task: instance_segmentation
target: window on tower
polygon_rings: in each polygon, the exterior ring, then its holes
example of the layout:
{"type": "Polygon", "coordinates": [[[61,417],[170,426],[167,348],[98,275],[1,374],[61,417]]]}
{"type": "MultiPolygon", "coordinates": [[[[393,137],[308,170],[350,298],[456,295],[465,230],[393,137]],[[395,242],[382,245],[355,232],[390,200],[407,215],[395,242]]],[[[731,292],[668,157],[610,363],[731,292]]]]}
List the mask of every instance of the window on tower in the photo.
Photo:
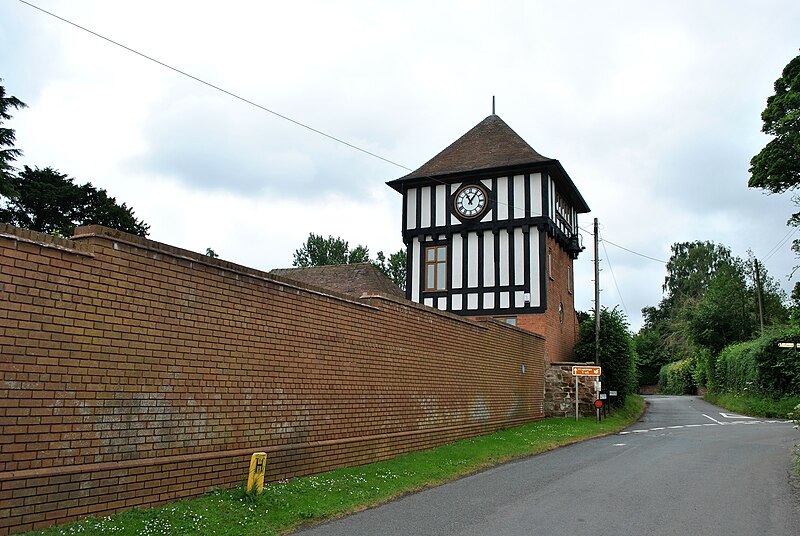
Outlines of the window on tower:
{"type": "Polygon", "coordinates": [[[425,291],[439,291],[447,289],[447,246],[441,245],[426,247],[425,268],[425,291]]]}

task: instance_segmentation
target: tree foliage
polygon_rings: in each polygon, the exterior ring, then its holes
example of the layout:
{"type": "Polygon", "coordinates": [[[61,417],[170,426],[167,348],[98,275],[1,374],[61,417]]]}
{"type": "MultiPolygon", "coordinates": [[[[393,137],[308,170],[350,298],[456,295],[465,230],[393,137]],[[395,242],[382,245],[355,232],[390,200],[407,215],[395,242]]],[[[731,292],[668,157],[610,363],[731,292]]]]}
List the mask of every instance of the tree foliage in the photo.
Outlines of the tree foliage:
{"type": "MultiPolygon", "coordinates": [[[[800,56],[796,56],[783,69],[781,77],[774,82],[775,94],[767,98],[767,105],[761,115],[763,123],[762,132],[774,136],[760,152],[751,159],[749,186],[761,188],[774,193],[779,193],[796,189],[800,183],[800,56]]],[[[800,212],[796,212],[789,218],[788,225],[800,226],[800,212]]],[[[800,256],[800,238],[793,241],[792,249],[800,256]]],[[[800,199],[794,197],[795,204],[800,204],[800,199]]]]}
{"type": "Polygon", "coordinates": [[[707,289],[718,267],[731,262],[731,252],[727,247],[710,242],[695,241],[674,243],[671,247],[672,254],[666,265],[667,271],[663,288],[669,300],[678,301],[690,298],[700,298],[707,289]]]}
{"type": "Polygon", "coordinates": [[[141,236],[147,236],[149,225],[135,218],[133,210],[124,203],[120,205],[102,189],[95,188],[89,183],[81,185],[75,184],[74,180],[66,175],[48,167],[42,169],[25,166],[23,170],[9,178],[12,191],[6,196],[0,209],[0,219],[14,225],[36,231],[64,236],[71,236],[76,226],[95,224],[105,226],[141,236]]]}
{"type": "Polygon", "coordinates": [[[329,236],[326,240],[323,236],[310,233],[304,245],[295,251],[293,258],[293,266],[300,267],[307,267],[327,265],[371,263],[384,273],[388,277],[401,289],[405,289],[407,266],[407,255],[405,250],[401,250],[386,257],[382,251],[378,252],[375,260],[371,260],[367,246],[359,245],[351,250],[348,242],[339,237],[329,236]]]}
{"type": "Polygon", "coordinates": [[[709,349],[713,354],[717,354],[727,345],[749,339],[753,335],[754,317],[753,293],[748,290],[742,262],[731,261],[718,267],[709,282],[707,290],[699,300],[685,307],[683,314],[686,318],[689,337],[698,346],[709,349]]]}
{"type": "MultiPolygon", "coordinates": [[[[748,262],[732,255],[727,247],[709,242],[694,241],[674,244],[667,266],[667,274],[663,288],[665,296],[658,306],[643,308],[644,324],[634,340],[637,351],[637,364],[642,385],[653,383],[659,370],[664,374],[683,376],[685,365],[674,369],[662,369],[669,363],[686,360],[696,367],[694,381],[701,385],[708,376],[707,369],[713,369],[716,355],[728,345],[749,339],[754,335],[758,321],[757,297],[752,259],[748,262]]],[[[765,326],[784,323],[788,315],[782,289],[760,265],[765,326]]]]}
{"type": "MultiPolygon", "coordinates": [[[[618,392],[617,404],[623,404],[627,395],[636,392],[637,385],[634,348],[628,322],[624,314],[616,308],[612,309],[602,308],[600,314],[600,339],[598,360],[603,372],[603,389],[614,390],[618,392]]],[[[579,340],[575,347],[575,354],[586,358],[595,354],[595,322],[593,314],[590,318],[581,322],[579,330],[579,340]]]]}
{"type": "Polygon", "coordinates": [[[10,113],[11,109],[17,109],[24,108],[25,104],[14,96],[6,97],[6,92],[4,86],[0,85],[0,196],[7,196],[13,193],[13,189],[10,180],[14,172],[13,162],[22,154],[20,150],[13,147],[15,140],[15,131],[9,128],[3,127],[3,123],[12,117],[10,113]]]}
{"type": "Polygon", "coordinates": [[[800,360],[797,356],[797,350],[790,348],[779,348],[778,341],[800,341],[800,326],[794,325],[769,330],[762,336],[753,340],[726,347],[719,355],[712,373],[713,385],[717,391],[741,394],[754,394],[766,396],[776,399],[788,395],[800,395],[800,360]]]}
{"type": "Polygon", "coordinates": [[[751,160],[749,186],[762,188],[777,193],[795,189],[800,183],[800,56],[797,56],[786,65],[781,76],[774,83],[775,94],[767,98],[767,106],[761,115],[763,123],[762,131],[775,137],[751,160]]]}
{"type": "Polygon", "coordinates": [[[392,254],[387,258],[383,252],[379,251],[373,264],[392,280],[400,289],[405,290],[406,285],[407,263],[407,253],[405,249],[402,249],[397,252],[392,254]]]}
{"type": "Polygon", "coordinates": [[[359,245],[351,250],[348,242],[338,237],[329,236],[326,240],[323,236],[310,233],[304,245],[294,252],[293,266],[304,267],[327,265],[352,264],[369,262],[369,252],[367,247],[359,245]]]}

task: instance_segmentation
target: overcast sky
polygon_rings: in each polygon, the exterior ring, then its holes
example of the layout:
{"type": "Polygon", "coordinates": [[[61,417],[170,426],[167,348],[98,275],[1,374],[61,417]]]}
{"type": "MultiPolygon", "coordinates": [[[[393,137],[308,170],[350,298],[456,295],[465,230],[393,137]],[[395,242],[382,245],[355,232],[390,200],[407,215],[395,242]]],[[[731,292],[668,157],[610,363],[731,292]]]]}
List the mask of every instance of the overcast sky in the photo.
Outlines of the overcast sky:
{"type": "MultiPolygon", "coordinates": [[[[491,96],[497,96],[497,113],[540,154],[560,160],[592,209],[580,222],[588,231],[597,216],[603,239],[657,259],[668,260],[672,242],[709,239],[730,247],[735,255],[765,257],[791,229],[784,224],[794,208],[789,194],[769,196],[747,187],[749,160],[769,139],[761,133],[760,114],[784,66],[800,52],[800,2],[794,0],[582,1],[326,2],[31,0],[40,7],[257,104],[414,170],[491,113],[491,96]]],[[[310,233],[338,236],[376,252],[401,250],[401,197],[384,183],[406,174],[406,170],[343,145],[181,75],[14,0],[0,2],[0,74],[7,92],[29,104],[6,125],[16,130],[21,165],[49,166],[106,190],[151,225],[149,238],[202,253],[209,246],[227,260],[263,270],[291,266],[292,254],[310,233]]],[[[602,249],[601,304],[623,306],[635,331],[641,324],[640,308],[660,301],[665,265],[627,252],[606,242],[602,249]]],[[[585,250],[576,265],[576,307],[593,308],[592,238],[584,231],[585,250]]],[[[788,290],[794,282],[786,279],[796,261],[787,243],[765,261],[766,268],[788,290]]]]}

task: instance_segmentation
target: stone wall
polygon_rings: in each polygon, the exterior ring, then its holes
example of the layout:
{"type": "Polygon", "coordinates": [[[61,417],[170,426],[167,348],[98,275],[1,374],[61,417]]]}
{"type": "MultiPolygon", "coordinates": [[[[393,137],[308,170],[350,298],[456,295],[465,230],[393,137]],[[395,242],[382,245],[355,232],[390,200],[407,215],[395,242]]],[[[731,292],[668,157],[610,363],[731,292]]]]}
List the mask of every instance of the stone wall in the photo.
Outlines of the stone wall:
{"type": "MultiPolygon", "coordinates": [[[[575,378],[571,371],[573,365],[588,365],[584,363],[546,363],[545,368],[545,381],[544,412],[547,417],[567,417],[575,415],[575,378]]],[[[580,416],[595,416],[595,409],[593,404],[595,400],[594,377],[578,377],[579,398],[578,402],[580,416]]]]}

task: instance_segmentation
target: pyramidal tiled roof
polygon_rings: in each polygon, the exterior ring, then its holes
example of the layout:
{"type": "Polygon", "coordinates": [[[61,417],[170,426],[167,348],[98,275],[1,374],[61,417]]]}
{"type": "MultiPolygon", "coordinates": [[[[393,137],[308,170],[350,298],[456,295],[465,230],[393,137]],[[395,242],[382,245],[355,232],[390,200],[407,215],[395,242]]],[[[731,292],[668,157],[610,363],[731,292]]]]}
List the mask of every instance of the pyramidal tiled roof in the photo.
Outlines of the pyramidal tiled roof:
{"type": "Polygon", "coordinates": [[[497,115],[491,114],[449,146],[418,169],[397,180],[402,181],[415,178],[430,177],[462,172],[541,162],[552,162],[553,160],[542,156],[531,147],[497,115]]]}

